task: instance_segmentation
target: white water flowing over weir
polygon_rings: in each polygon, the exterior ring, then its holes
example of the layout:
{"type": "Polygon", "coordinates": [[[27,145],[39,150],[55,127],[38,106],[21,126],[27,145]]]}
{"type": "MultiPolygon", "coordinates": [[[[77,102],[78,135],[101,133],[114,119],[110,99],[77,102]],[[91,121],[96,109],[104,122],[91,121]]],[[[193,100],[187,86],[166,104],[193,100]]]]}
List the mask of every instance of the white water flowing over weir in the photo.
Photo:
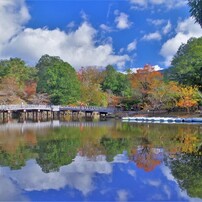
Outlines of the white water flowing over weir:
{"type": "Polygon", "coordinates": [[[144,122],[161,123],[197,123],[202,124],[202,118],[186,118],[170,117],[124,117],[123,116],[122,121],[127,122],[144,122]]]}

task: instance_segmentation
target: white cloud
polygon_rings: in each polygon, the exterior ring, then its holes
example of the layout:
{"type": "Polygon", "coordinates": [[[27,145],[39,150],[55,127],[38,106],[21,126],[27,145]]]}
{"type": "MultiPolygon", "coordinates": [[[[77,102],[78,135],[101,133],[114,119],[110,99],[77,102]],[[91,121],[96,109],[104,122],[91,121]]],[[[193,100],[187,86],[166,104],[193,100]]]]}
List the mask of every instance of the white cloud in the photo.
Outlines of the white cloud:
{"type": "Polygon", "coordinates": [[[81,17],[84,21],[87,21],[88,19],[88,17],[86,13],[82,10],[80,13],[81,17]]]}
{"type": "Polygon", "coordinates": [[[103,31],[110,32],[114,31],[113,30],[112,28],[104,24],[101,24],[100,27],[103,31]]]}
{"type": "Polygon", "coordinates": [[[72,22],[68,23],[67,28],[71,28],[70,29],[75,27],[76,26],[74,21],[70,21],[72,22]]]}
{"type": "Polygon", "coordinates": [[[163,27],[163,31],[162,29],[163,33],[163,34],[167,34],[171,31],[172,25],[170,21],[171,20],[169,20],[166,25],[167,26],[163,27]]]}
{"type": "Polygon", "coordinates": [[[164,68],[162,68],[158,65],[154,65],[153,68],[154,66],[154,71],[159,71],[163,69],[164,68]]]}
{"type": "MultiPolygon", "coordinates": [[[[47,28],[40,28],[36,29],[30,28],[23,28],[23,24],[30,18],[27,8],[23,0],[9,0],[0,3],[0,18],[5,20],[0,22],[0,58],[19,57],[32,64],[36,63],[42,55],[47,54],[55,56],[59,56],[76,68],[80,68],[82,66],[105,66],[109,64],[116,64],[120,67],[126,64],[124,63],[130,60],[129,55],[115,55],[111,42],[106,41],[101,44],[97,44],[97,32],[86,20],[75,30],[67,33],[58,29],[51,30],[47,28]],[[5,36],[2,34],[7,30],[5,36]]],[[[85,13],[80,12],[84,19],[88,18],[85,13]]],[[[72,27],[73,23],[67,25],[72,27]]]]}
{"type": "Polygon", "coordinates": [[[92,65],[99,66],[105,66],[108,64],[113,64],[124,65],[129,58],[127,55],[115,55],[111,44],[107,43],[95,46],[95,36],[97,32],[91,25],[85,22],[76,30],[68,34],[58,29],[53,30],[43,29],[34,29],[28,28],[19,34],[14,38],[11,41],[4,49],[2,52],[4,56],[16,56],[24,59],[27,61],[36,62],[42,55],[46,54],[60,56],[63,60],[67,61],[76,68],[80,68],[82,66],[88,66],[92,65]]]}
{"type": "Polygon", "coordinates": [[[177,27],[176,30],[176,35],[172,38],[166,41],[163,45],[160,51],[160,54],[165,58],[165,62],[164,62],[166,66],[169,66],[174,55],[177,51],[181,44],[186,43],[192,37],[201,37],[202,35],[202,30],[200,26],[197,24],[193,22],[195,21],[191,18],[189,18],[187,19],[179,22],[177,27]]]}
{"type": "Polygon", "coordinates": [[[120,48],[119,53],[122,53],[124,50],[124,48],[120,48]]]}
{"type": "MultiPolygon", "coordinates": [[[[143,67],[136,67],[134,68],[130,68],[130,70],[132,73],[136,73],[138,71],[136,70],[143,69],[143,67]]],[[[155,68],[154,69],[154,71],[159,71],[163,69],[163,67],[162,69],[159,65],[155,65],[151,67],[155,68]]],[[[120,71],[121,73],[126,74],[128,73],[126,72],[120,71]]]]}
{"type": "Polygon", "coordinates": [[[150,3],[156,4],[157,5],[165,3],[165,0],[150,0],[150,3]]]}
{"type": "Polygon", "coordinates": [[[139,6],[145,7],[147,4],[147,0],[128,0],[133,4],[135,4],[139,6]]]}
{"type": "MultiPolygon", "coordinates": [[[[0,1],[0,34],[0,44],[4,44],[8,41],[17,33],[23,29],[23,25],[30,19],[30,16],[24,0],[8,0],[4,1],[0,1]]],[[[0,48],[2,48],[1,45],[0,48]]]]}
{"type": "Polygon", "coordinates": [[[116,27],[119,29],[128,29],[131,25],[132,24],[128,19],[128,15],[122,12],[119,13],[118,11],[115,11],[115,15],[117,15],[117,17],[115,19],[116,27]]]}
{"type": "Polygon", "coordinates": [[[137,41],[135,39],[133,42],[129,43],[127,47],[127,51],[131,52],[131,51],[135,50],[137,45],[137,41]]]}
{"type": "Polygon", "coordinates": [[[140,8],[146,8],[151,9],[151,6],[162,6],[168,9],[173,9],[184,6],[188,3],[184,0],[129,0],[130,4],[131,2],[132,7],[137,9],[140,8]]]}
{"type": "Polygon", "coordinates": [[[149,23],[154,25],[157,26],[161,25],[166,21],[163,19],[149,19],[151,18],[147,19],[147,23],[148,21],[149,23]]]}
{"type": "Polygon", "coordinates": [[[147,41],[156,40],[161,40],[161,36],[159,32],[152,32],[154,33],[150,33],[146,35],[144,35],[142,39],[147,41]]]}

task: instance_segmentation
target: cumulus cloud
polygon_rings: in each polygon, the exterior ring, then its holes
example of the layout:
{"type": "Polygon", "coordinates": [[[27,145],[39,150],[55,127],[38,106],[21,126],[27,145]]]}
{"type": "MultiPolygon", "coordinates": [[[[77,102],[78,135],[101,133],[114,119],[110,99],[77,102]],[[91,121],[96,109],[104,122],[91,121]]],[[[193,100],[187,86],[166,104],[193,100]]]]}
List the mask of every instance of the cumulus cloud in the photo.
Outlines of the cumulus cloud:
{"type": "Polygon", "coordinates": [[[8,0],[4,1],[0,1],[0,34],[0,44],[4,44],[10,40],[14,35],[23,29],[23,25],[30,19],[30,16],[24,0],[8,0]]]}
{"type": "Polygon", "coordinates": [[[137,41],[136,40],[132,41],[132,42],[128,44],[127,49],[127,51],[131,52],[131,51],[135,50],[137,45],[137,41]]]}
{"type": "Polygon", "coordinates": [[[163,69],[163,67],[162,69],[159,65],[155,65],[153,66],[155,71],[159,71],[163,69]]]}
{"type": "Polygon", "coordinates": [[[170,21],[171,20],[169,20],[166,25],[167,26],[163,27],[163,31],[162,29],[163,33],[163,34],[167,34],[171,31],[172,25],[170,21]]]}
{"type": "Polygon", "coordinates": [[[128,18],[129,16],[126,14],[122,12],[116,11],[115,10],[115,15],[117,15],[115,19],[116,27],[119,29],[128,29],[130,27],[132,23],[130,22],[128,18]]]}
{"type": "MultiPolygon", "coordinates": [[[[132,73],[136,73],[138,71],[136,70],[143,69],[143,67],[136,67],[134,68],[130,68],[130,70],[132,73]]],[[[155,68],[154,69],[154,71],[159,71],[163,69],[163,67],[162,69],[159,65],[155,65],[151,67],[155,68]]],[[[126,72],[120,71],[121,73],[126,74],[128,73],[126,72]]]]}
{"type": "Polygon", "coordinates": [[[147,8],[151,8],[151,6],[162,6],[168,9],[173,9],[184,6],[188,3],[184,0],[129,0],[129,1],[132,5],[132,7],[137,9],[144,8],[144,9],[147,8]]]}
{"type": "Polygon", "coordinates": [[[167,66],[169,66],[174,55],[177,51],[181,44],[186,43],[192,37],[201,37],[202,35],[202,30],[200,26],[201,25],[196,24],[192,18],[188,18],[183,21],[180,21],[177,26],[176,31],[176,35],[172,38],[166,41],[163,45],[160,51],[160,53],[165,59],[164,64],[167,66]]]}
{"type": "Polygon", "coordinates": [[[150,33],[143,36],[142,39],[143,40],[149,41],[154,40],[161,40],[161,36],[159,32],[158,31],[156,32],[150,33]]]}
{"type": "MultiPolygon", "coordinates": [[[[42,55],[47,54],[55,56],[59,56],[64,60],[68,62],[76,68],[80,68],[82,66],[105,66],[109,64],[116,64],[120,67],[124,65],[126,61],[130,60],[128,55],[119,55],[115,54],[112,45],[109,41],[97,44],[97,31],[93,28],[91,24],[86,21],[86,14],[83,12],[80,13],[85,20],[76,30],[67,33],[59,29],[55,29],[51,30],[47,28],[40,28],[36,29],[30,28],[23,28],[24,23],[28,21],[30,17],[26,6],[23,0],[9,0],[0,3],[0,15],[1,19],[5,19],[4,21],[0,21],[0,32],[3,33],[7,30],[7,34],[0,36],[0,55],[2,58],[19,57],[32,64],[36,63],[42,55]]],[[[67,27],[72,27],[73,23],[69,23],[67,27]]]]}

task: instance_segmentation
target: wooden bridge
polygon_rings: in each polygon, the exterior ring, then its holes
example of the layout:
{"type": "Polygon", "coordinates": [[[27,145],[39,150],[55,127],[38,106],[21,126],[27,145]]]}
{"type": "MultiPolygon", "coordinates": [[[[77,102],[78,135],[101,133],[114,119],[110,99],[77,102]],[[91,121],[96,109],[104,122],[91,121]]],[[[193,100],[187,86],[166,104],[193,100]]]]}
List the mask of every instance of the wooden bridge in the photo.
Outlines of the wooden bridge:
{"type": "Polygon", "coordinates": [[[78,116],[80,112],[81,113],[85,114],[85,117],[91,117],[93,113],[97,113],[102,117],[106,117],[108,113],[109,114],[113,113],[115,109],[111,108],[98,107],[90,106],[86,107],[82,106],[75,106],[77,107],[70,106],[66,106],[46,105],[27,105],[21,104],[23,105],[0,105],[0,115],[4,120],[13,116],[13,114],[17,114],[25,119],[31,117],[36,119],[40,118],[39,119],[45,114],[46,118],[54,118],[63,116],[68,113],[70,113],[75,116],[78,116]]]}

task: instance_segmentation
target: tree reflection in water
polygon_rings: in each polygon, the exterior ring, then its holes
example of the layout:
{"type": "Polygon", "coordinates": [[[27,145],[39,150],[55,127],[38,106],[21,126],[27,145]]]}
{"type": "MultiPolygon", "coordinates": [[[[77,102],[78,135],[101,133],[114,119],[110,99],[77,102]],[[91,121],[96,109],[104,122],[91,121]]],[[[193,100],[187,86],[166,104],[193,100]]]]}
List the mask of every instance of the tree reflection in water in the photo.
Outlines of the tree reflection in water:
{"type": "Polygon", "coordinates": [[[202,142],[202,138],[200,126],[194,125],[171,125],[161,124],[157,125],[153,124],[137,124],[121,123],[120,122],[109,126],[83,127],[81,131],[79,127],[71,127],[45,128],[40,130],[32,129],[22,131],[17,129],[7,130],[0,130],[0,166],[8,166],[12,169],[21,169],[29,159],[35,159],[45,173],[59,170],[61,166],[68,165],[72,163],[77,154],[83,157],[96,161],[98,157],[104,157],[109,162],[113,162],[115,157],[125,151],[129,155],[129,160],[134,162],[138,168],[147,172],[155,170],[160,164],[167,163],[171,170],[173,175],[177,180],[182,189],[186,189],[189,195],[193,197],[198,197],[202,198],[202,160],[201,156],[202,142]]]}
{"type": "Polygon", "coordinates": [[[201,155],[191,154],[190,154],[183,153],[179,154],[174,158],[169,159],[169,166],[171,169],[173,175],[182,189],[187,191],[188,195],[191,197],[197,197],[202,198],[202,157],[201,155]]]}
{"type": "Polygon", "coordinates": [[[143,171],[149,172],[153,170],[157,166],[161,164],[163,160],[163,149],[159,148],[152,148],[152,144],[150,142],[147,138],[143,137],[141,140],[142,144],[136,148],[133,148],[131,151],[131,155],[130,159],[134,161],[136,164],[138,168],[141,168],[145,170],[143,171]]]}

